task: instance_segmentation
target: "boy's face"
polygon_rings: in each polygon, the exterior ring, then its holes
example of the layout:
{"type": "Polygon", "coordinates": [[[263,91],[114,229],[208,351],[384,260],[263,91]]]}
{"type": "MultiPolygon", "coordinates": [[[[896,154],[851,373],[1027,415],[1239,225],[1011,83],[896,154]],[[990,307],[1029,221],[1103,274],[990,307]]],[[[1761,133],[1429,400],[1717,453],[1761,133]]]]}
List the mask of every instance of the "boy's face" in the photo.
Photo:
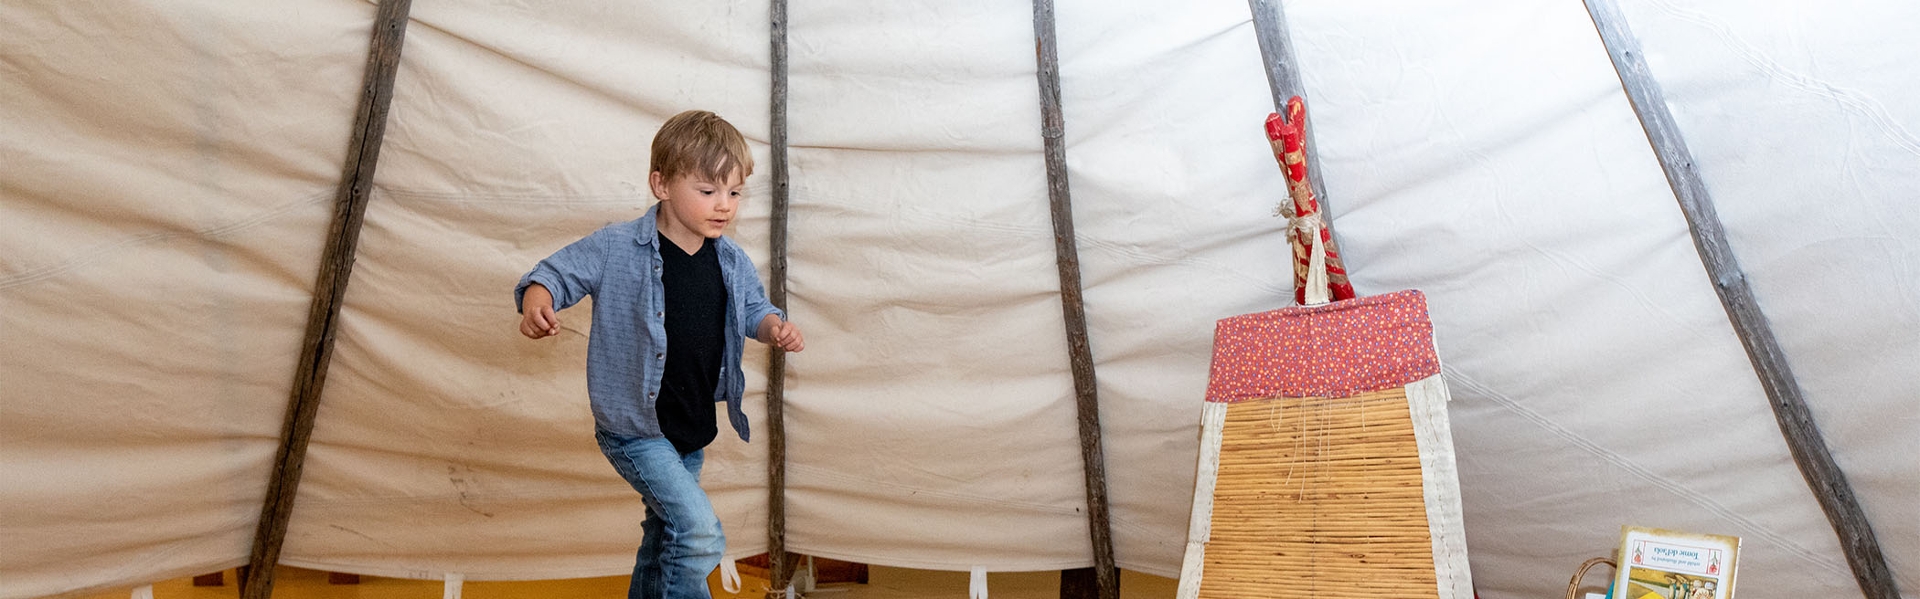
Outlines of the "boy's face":
{"type": "Polygon", "coordinates": [[[742,197],[744,182],[739,170],[735,169],[728,176],[725,182],[710,181],[699,175],[681,175],[667,181],[659,171],[651,172],[650,185],[654,195],[662,201],[660,213],[660,228],[671,238],[682,232],[690,232],[706,238],[719,238],[736,215],[742,197]]]}

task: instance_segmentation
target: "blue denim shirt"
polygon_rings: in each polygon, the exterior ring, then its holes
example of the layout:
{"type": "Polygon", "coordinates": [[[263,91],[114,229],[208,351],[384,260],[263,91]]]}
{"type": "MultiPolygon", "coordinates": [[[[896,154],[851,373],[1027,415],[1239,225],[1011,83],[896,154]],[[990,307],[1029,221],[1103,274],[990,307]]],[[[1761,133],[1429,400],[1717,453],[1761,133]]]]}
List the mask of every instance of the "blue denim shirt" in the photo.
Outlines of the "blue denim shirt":
{"type": "MultiPolygon", "coordinates": [[[[616,435],[645,438],[662,437],[656,407],[668,345],[664,325],[664,297],[656,220],[659,208],[657,204],[638,220],[610,225],[562,249],[540,262],[515,287],[516,308],[520,308],[527,286],[539,282],[552,294],[556,311],[570,307],[589,295],[594,297],[587,361],[588,392],[597,427],[616,435]]],[[[745,340],[768,314],[786,316],[769,302],[750,257],[730,239],[723,236],[715,242],[728,299],[724,328],[725,344],[715,402],[727,401],[730,423],[743,441],[749,439],[749,425],[740,405],[745,382],[740,363],[745,340]]]]}

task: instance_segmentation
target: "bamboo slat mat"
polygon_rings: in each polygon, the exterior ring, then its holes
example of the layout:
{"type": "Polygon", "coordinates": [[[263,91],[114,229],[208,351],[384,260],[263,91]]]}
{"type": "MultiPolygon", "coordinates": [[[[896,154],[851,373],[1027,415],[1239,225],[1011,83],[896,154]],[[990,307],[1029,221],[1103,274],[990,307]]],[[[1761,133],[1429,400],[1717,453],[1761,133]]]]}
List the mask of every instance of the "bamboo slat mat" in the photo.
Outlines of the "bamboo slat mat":
{"type": "Polygon", "coordinates": [[[1340,398],[1272,398],[1236,402],[1227,407],[1200,598],[1438,598],[1431,534],[1423,494],[1420,456],[1404,387],[1340,398]]]}

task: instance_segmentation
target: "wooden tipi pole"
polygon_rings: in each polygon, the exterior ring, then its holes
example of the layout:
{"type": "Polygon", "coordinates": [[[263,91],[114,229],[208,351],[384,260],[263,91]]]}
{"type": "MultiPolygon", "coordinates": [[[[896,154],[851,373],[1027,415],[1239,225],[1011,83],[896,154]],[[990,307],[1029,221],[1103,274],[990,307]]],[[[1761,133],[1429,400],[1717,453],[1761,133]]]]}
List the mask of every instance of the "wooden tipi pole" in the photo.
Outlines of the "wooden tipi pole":
{"type": "MultiPolygon", "coordinates": [[[[1310,110],[1312,103],[1307,97],[1280,0],[1248,0],[1255,30],[1276,112],[1285,113],[1288,100],[1299,95],[1310,110]]],[[[1312,189],[1324,212],[1328,212],[1327,195],[1322,182],[1320,163],[1310,125],[1303,125],[1306,154],[1312,189]]]]}
{"type": "MultiPolygon", "coordinates": [[[[786,0],[770,0],[771,89],[770,150],[772,197],[770,228],[770,256],[769,290],[770,302],[784,311],[787,305],[787,233],[790,198],[789,194],[787,104],[788,62],[786,0]]],[[[770,346],[767,401],[768,455],[768,540],[770,596],[782,595],[790,582],[793,569],[785,544],[786,531],[784,393],[785,352],[779,346],[770,346]]]]}
{"type": "MultiPolygon", "coordinates": [[[[1296,116],[1289,108],[1289,99],[1300,96],[1303,108],[1311,108],[1312,102],[1307,96],[1280,0],[1249,0],[1249,6],[1265,71],[1277,113],[1297,118],[1306,159],[1307,174],[1306,179],[1322,220],[1328,224],[1325,230],[1325,243],[1329,257],[1329,271],[1336,274],[1336,283],[1343,285],[1347,277],[1343,259],[1337,258],[1340,246],[1338,232],[1331,228],[1332,210],[1325,188],[1310,117],[1311,110],[1301,110],[1296,116]]],[[[1292,206],[1283,198],[1282,206],[1292,206]]],[[[1336,292],[1336,299],[1347,294],[1336,292]]],[[[1304,302],[1304,296],[1296,294],[1304,302]]],[[[1291,218],[1291,211],[1285,213],[1291,218]]]]}
{"type": "MultiPolygon", "coordinates": [[[[1060,94],[1055,20],[1052,0],[1033,1],[1037,69],[1042,107],[1042,133],[1063,310],[1075,391],[1093,559],[1094,595],[1101,599],[1118,599],[1119,579],[1113,553],[1099,419],[1096,381],[1086,324],[1065,157],[1064,125],[1060,94]]],[[[1062,573],[1062,597],[1075,593],[1084,598],[1084,573],[1071,570],[1062,573]]]]}
{"type": "Polygon", "coordinates": [[[1766,393],[1793,458],[1837,534],[1845,556],[1866,598],[1873,599],[1896,599],[1900,597],[1879,544],[1843,473],[1831,456],[1781,348],[1730,247],[1711,198],[1663,97],[1663,92],[1647,66],[1638,43],[1612,0],[1585,0],[1588,11],[1679,204],[1703,264],[1766,393]]]}
{"type": "Polygon", "coordinates": [[[342,302],[352,269],[358,240],[380,150],[412,0],[381,0],[377,8],[365,72],[343,173],[319,271],[281,437],[257,529],[241,594],[244,599],[267,599],[271,593],[274,571],[287,529],[330,360],[342,302]]]}

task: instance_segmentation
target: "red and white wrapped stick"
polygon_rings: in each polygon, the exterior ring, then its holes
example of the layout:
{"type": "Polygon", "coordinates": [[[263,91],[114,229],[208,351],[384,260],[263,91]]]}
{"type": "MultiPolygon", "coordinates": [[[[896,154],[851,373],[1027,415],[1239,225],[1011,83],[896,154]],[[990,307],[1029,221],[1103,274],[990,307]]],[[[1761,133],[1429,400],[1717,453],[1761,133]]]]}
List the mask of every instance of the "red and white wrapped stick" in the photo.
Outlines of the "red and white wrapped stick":
{"type": "Polygon", "coordinates": [[[1271,113],[1266,122],[1266,130],[1275,156],[1286,177],[1291,201],[1281,203],[1280,214],[1289,218],[1288,236],[1294,256],[1295,301],[1303,305],[1314,305],[1354,298],[1355,294],[1332,236],[1329,223],[1325,221],[1312,189],[1304,145],[1305,135],[1304,101],[1296,95],[1288,101],[1286,116],[1271,113]]]}

